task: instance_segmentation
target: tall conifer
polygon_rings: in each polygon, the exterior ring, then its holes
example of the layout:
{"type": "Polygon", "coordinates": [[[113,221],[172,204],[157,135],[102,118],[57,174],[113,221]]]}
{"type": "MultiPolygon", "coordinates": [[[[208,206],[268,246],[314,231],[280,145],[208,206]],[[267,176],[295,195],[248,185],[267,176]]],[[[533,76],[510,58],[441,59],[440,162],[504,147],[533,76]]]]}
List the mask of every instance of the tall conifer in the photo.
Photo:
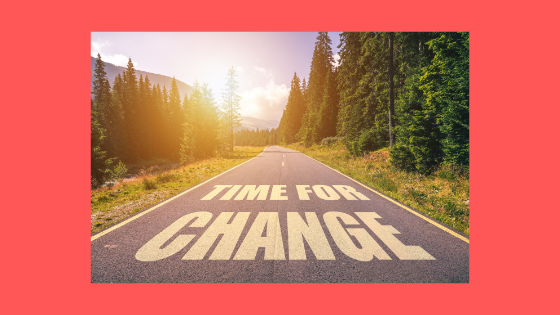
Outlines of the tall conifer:
{"type": "Polygon", "coordinates": [[[234,131],[241,125],[240,112],[240,104],[241,97],[237,94],[239,86],[235,78],[237,76],[233,67],[228,71],[225,90],[222,94],[222,103],[221,109],[222,117],[222,123],[225,141],[232,152],[233,150],[234,143],[233,138],[234,131]]]}
{"type": "Polygon", "coordinates": [[[326,32],[319,32],[313,54],[307,91],[306,92],[306,108],[301,128],[298,134],[298,138],[303,141],[307,145],[318,142],[320,137],[319,124],[319,112],[323,98],[324,87],[327,74],[332,69],[333,57],[331,46],[331,40],[326,32]]]}

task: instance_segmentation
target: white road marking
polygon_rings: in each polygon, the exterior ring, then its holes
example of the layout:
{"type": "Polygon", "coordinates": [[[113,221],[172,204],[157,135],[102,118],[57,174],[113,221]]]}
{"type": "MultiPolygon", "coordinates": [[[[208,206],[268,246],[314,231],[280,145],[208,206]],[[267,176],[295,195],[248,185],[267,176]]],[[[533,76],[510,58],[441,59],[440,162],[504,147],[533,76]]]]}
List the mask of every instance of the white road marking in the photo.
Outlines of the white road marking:
{"type": "Polygon", "coordinates": [[[304,247],[303,238],[304,238],[318,260],[335,260],[335,257],[330,247],[324,232],[322,228],[316,213],[312,212],[305,212],[307,224],[304,222],[299,213],[295,212],[287,212],[288,237],[289,259],[292,260],[307,260],[304,247]]]}
{"type": "Polygon", "coordinates": [[[244,200],[245,196],[247,196],[247,200],[254,200],[255,197],[258,193],[258,197],[257,200],[266,200],[270,186],[271,185],[260,185],[256,189],[256,185],[245,185],[243,189],[240,192],[235,198],[234,200],[244,200]]]}
{"type": "Polygon", "coordinates": [[[344,228],[337,219],[340,218],[345,225],[359,225],[358,221],[348,214],[340,212],[326,212],[323,217],[333,239],[341,251],[348,256],[359,261],[369,261],[373,259],[373,256],[381,260],[391,260],[391,258],[369,234],[364,228],[344,228]],[[361,248],[358,248],[354,243],[348,234],[354,236],[358,241],[361,248]]]}
{"type": "Polygon", "coordinates": [[[229,191],[220,198],[220,200],[230,200],[237,192],[243,185],[234,185],[229,191]]]}
{"type": "MultiPolygon", "coordinates": [[[[182,260],[202,260],[219,237],[222,236],[214,251],[209,256],[209,260],[230,260],[250,217],[250,212],[222,212],[202,234],[183,257],[182,260]]],[[[343,253],[351,258],[361,261],[370,261],[375,257],[381,260],[392,260],[389,256],[363,227],[351,228],[347,225],[363,225],[350,214],[339,212],[328,212],[323,215],[323,220],[327,227],[334,242],[343,253]]],[[[305,243],[310,248],[317,260],[336,260],[327,237],[315,212],[305,212],[305,221],[299,212],[286,212],[289,260],[307,260],[305,243]]],[[[138,250],[135,256],[137,260],[145,262],[157,261],[171,256],[179,252],[189,245],[196,235],[177,234],[186,227],[193,228],[204,228],[213,217],[212,213],[204,211],[187,214],[178,219],[150,240],[138,250]]],[[[264,260],[286,260],[278,212],[259,212],[234,256],[233,260],[254,260],[260,247],[265,249],[264,260]],[[265,230],[267,236],[262,236],[265,230]]],[[[400,234],[392,225],[382,225],[375,220],[380,218],[376,212],[354,212],[365,224],[400,260],[434,260],[436,259],[419,246],[409,246],[402,243],[393,234],[400,234]]],[[[106,245],[105,247],[112,248],[117,245],[106,245]]]]}
{"type": "MultiPolygon", "coordinates": [[[[266,200],[270,185],[241,185],[215,185],[213,190],[200,200],[211,200],[227,188],[230,188],[219,200],[225,201],[230,200],[235,196],[234,200],[248,200],[254,200],[258,194],[257,200],[266,200]]],[[[319,198],[325,200],[341,200],[340,196],[330,185],[313,185],[313,191],[309,189],[311,185],[296,185],[296,189],[300,200],[310,200],[309,194],[313,193],[319,198]]],[[[350,186],[342,185],[331,185],[343,196],[348,200],[371,200],[350,186]]],[[[288,200],[288,196],[282,195],[286,193],[286,185],[273,185],[272,191],[269,200],[288,200]]]]}
{"type": "Polygon", "coordinates": [[[315,185],[314,184],[313,189],[316,195],[320,198],[324,200],[339,200],[340,196],[329,186],[325,185],[315,185]]]}
{"type": "Polygon", "coordinates": [[[313,191],[309,190],[305,189],[311,187],[308,185],[296,185],[297,193],[298,191],[299,200],[310,200],[310,198],[308,194],[312,192],[313,191]]]}
{"type": "Polygon", "coordinates": [[[285,260],[285,254],[282,239],[280,225],[277,212],[260,212],[252,225],[239,249],[235,255],[234,260],[254,260],[258,250],[261,246],[265,248],[264,260],[285,260]],[[262,237],[265,226],[266,224],[266,236],[262,237]]]}
{"type": "Polygon", "coordinates": [[[339,191],[347,200],[357,200],[354,196],[358,197],[361,200],[371,200],[368,198],[364,195],[356,191],[356,189],[350,186],[342,185],[333,185],[333,187],[339,191]]]}
{"type": "Polygon", "coordinates": [[[231,224],[227,224],[227,223],[234,213],[232,212],[222,212],[200,238],[191,248],[183,258],[183,260],[202,260],[210,248],[221,233],[223,236],[210,257],[210,260],[229,260],[238,241],[249,216],[250,212],[238,212],[231,224]]]}
{"type": "Polygon", "coordinates": [[[286,193],[286,191],[285,189],[286,185],[273,185],[272,191],[271,193],[270,200],[288,200],[288,198],[287,196],[283,196],[282,193],[286,193]]]}
{"type": "Polygon", "coordinates": [[[203,200],[210,200],[223,190],[226,188],[231,187],[233,186],[231,185],[214,185],[215,189],[211,192],[202,198],[200,199],[203,200]]]}
{"type": "Polygon", "coordinates": [[[197,219],[189,227],[204,227],[212,217],[211,212],[195,212],[186,215],[177,220],[149,241],[139,249],[135,256],[137,260],[146,262],[160,260],[170,256],[178,252],[190,243],[190,241],[197,235],[179,235],[169,244],[165,248],[161,248],[163,245],[192,220],[197,219]]]}
{"type": "Polygon", "coordinates": [[[398,258],[402,260],[434,260],[436,259],[419,246],[406,246],[392,234],[401,234],[392,225],[382,225],[374,219],[382,218],[377,213],[373,212],[357,212],[355,214],[392,250],[398,258]]]}

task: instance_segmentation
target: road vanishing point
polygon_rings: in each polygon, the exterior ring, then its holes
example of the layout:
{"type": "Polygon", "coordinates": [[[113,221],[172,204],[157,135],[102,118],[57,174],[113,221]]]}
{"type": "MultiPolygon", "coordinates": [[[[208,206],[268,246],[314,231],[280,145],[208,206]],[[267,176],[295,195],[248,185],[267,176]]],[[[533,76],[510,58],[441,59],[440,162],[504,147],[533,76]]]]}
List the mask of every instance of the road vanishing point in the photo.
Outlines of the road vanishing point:
{"type": "Polygon", "coordinates": [[[91,237],[91,283],[469,283],[469,240],[466,235],[405,206],[359,182],[299,152],[272,145],[256,157],[135,215],[91,237]]]}

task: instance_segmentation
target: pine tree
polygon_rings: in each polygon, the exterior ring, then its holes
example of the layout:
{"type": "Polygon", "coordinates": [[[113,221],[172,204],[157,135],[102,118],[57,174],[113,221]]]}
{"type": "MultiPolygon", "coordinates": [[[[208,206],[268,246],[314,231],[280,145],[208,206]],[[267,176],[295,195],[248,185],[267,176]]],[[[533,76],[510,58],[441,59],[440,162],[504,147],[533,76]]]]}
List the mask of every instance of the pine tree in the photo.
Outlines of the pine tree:
{"type": "Polygon", "coordinates": [[[306,103],[307,99],[306,97],[307,93],[307,86],[305,78],[302,80],[301,91],[304,105],[306,103]]]}
{"type": "Polygon", "coordinates": [[[101,148],[105,139],[105,129],[103,129],[99,123],[94,117],[98,114],[92,111],[91,118],[91,181],[91,187],[95,188],[103,184],[110,177],[111,173],[110,166],[113,162],[115,158],[107,158],[107,153],[101,148]]]}
{"type": "Polygon", "coordinates": [[[300,130],[302,123],[302,118],[304,111],[303,97],[300,88],[300,81],[295,72],[291,83],[291,87],[285,111],[283,113],[279,127],[281,140],[288,144],[295,141],[295,136],[300,130]]]}
{"type": "Polygon", "coordinates": [[[146,140],[148,133],[148,126],[147,122],[148,116],[146,112],[149,95],[147,91],[150,88],[146,87],[142,74],[138,81],[138,87],[137,102],[135,105],[135,107],[137,118],[136,124],[139,124],[138,128],[136,129],[138,142],[138,155],[144,159],[148,159],[148,144],[146,140]]]}
{"type": "Polygon", "coordinates": [[[130,57],[127,66],[123,73],[123,83],[124,83],[122,104],[125,118],[124,122],[126,135],[129,146],[129,156],[133,161],[139,157],[139,150],[141,138],[141,124],[138,115],[138,84],[133,64],[130,57]]]}
{"type": "Polygon", "coordinates": [[[147,74],[140,89],[141,105],[142,128],[141,151],[141,155],[144,159],[148,159],[153,157],[153,151],[152,144],[154,129],[154,125],[153,121],[155,118],[154,114],[153,100],[153,96],[152,94],[153,90],[149,79],[147,74]]]}
{"type": "Polygon", "coordinates": [[[161,130],[162,136],[161,146],[162,150],[163,156],[167,157],[171,157],[171,149],[172,145],[171,143],[172,133],[171,110],[169,104],[169,95],[165,86],[164,85],[162,91],[161,89],[160,109],[163,125],[161,130]]]}
{"type": "Polygon", "coordinates": [[[319,116],[319,112],[323,98],[323,94],[327,73],[331,71],[334,59],[331,48],[331,41],[327,32],[319,32],[315,46],[311,67],[308,87],[306,93],[306,108],[301,128],[298,134],[298,138],[303,141],[306,145],[310,145],[319,141],[319,116]]]}
{"type": "Polygon", "coordinates": [[[124,122],[124,113],[121,94],[123,89],[122,86],[123,82],[119,75],[118,75],[114,82],[111,97],[110,108],[107,123],[107,139],[108,147],[107,151],[109,156],[113,157],[117,157],[122,160],[128,159],[128,145],[126,137],[124,122]]]}
{"type": "MultiPolygon", "coordinates": [[[[110,122],[111,118],[111,90],[110,85],[106,76],[106,72],[104,70],[105,65],[101,58],[100,54],[98,54],[96,61],[94,72],[94,78],[92,95],[93,97],[93,107],[94,111],[91,113],[95,115],[95,119],[100,125],[106,132],[111,126],[110,122]]],[[[102,148],[104,151],[111,151],[111,145],[109,141],[104,141],[102,148]]],[[[110,152],[109,155],[113,155],[115,152],[110,152]]]]}
{"type": "Polygon", "coordinates": [[[185,94],[183,105],[183,110],[185,121],[183,124],[183,137],[181,138],[180,149],[180,158],[181,164],[188,164],[194,160],[195,151],[195,136],[196,134],[194,128],[195,128],[193,115],[195,114],[191,103],[185,94]]]}
{"type": "Polygon", "coordinates": [[[357,101],[357,97],[356,92],[361,78],[365,73],[365,69],[360,63],[362,43],[361,40],[361,33],[353,32],[345,32],[340,34],[339,56],[340,56],[337,79],[337,85],[340,95],[339,108],[337,120],[337,136],[342,137],[347,145],[357,132],[358,127],[357,122],[362,114],[358,111],[354,111],[354,105],[357,101]]]}
{"type": "Polygon", "coordinates": [[[361,54],[358,61],[358,67],[363,68],[363,72],[359,78],[354,93],[350,111],[350,127],[346,135],[345,142],[349,151],[354,155],[359,155],[367,151],[371,151],[379,149],[388,145],[389,139],[387,130],[388,124],[388,84],[388,37],[386,33],[374,33],[368,32],[360,34],[361,50],[361,54]]]}
{"type": "Polygon", "coordinates": [[[420,88],[421,69],[417,69],[415,74],[409,75],[405,88],[407,92],[403,97],[402,103],[406,110],[402,109],[399,120],[401,125],[396,126],[397,140],[395,145],[390,152],[392,164],[404,170],[411,171],[416,171],[422,174],[428,173],[434,170],[442,161],[443,152],[441,143],[442,135],[439,130],[437,122],[438,118],[438,110],[428,105],[424,94],[420,88]]]}
{"type": "Polygon", "coordinates": [[[396,111],[399,123],[396,128],[396,145],[391,151],[391,163],[399,168],[424,174],[432,172],[443,162],[459,165],[468,166],[468,63],[468,33],[396,33],[396,43],[401,42],[404,49],[401,60],[401,69],[404,80],[402,98],[395,97],[397,102],[396,111]]]}
{"type": "Polygon", "coordinates": [[[421,78],[420,87],[425,94],[428,106],[438,112],[439,129],[443,137],[442,144],[444,155],[444,161],[457,165],[464,165],[468,166],[469,162],[469,33],[444,33],[426,43],[435,54],[431,64],[427,67],[426,72],[421,78]]]}
{"type": "Polygon", "coordinates": [[[94,72],[94,76],[93,89],[92,93],[96,115],[98,116],[98,120],[102,125],[102,127],[106,127],[107,124],[105,120],[109,109],[109,105],[111,97],[110,90],[110,86],[107,79],[105,70],[104,69],[105,65],[101,58],[100,54],[98,54],[96,61],[94,72]]]}
{"type": "Polygon", "coordinates": [[[183,125],[185,121],[185,118],[183,110],[181,107],[181,101],[179,91],[176,82],[175,78],[173,78],[170,89],[169,94],[169,104],[168,102],[169,114],[169,156],[174,160],[179,160],[180,156],[180,146],[181,138],[183,135],[183,125]]]}
{"type": "Polygon", "coordinates": [[[210,89],[207,84],[200,85],[198,82],[195,82],[192,93],[189,99],[188,115],[185,124],[183,124],[183,132],[181,156],[182,161],[188,160],[190,155],[195,158],[213,156],[216,150],[219,146],[219,122],[218,111],[215,100],[210,89]]]}
{"type": "Polygon", "coordinates": [[[336,82],[336,72],[332,71],[327,73],[326,82],[324,89],[323,95],[323,99],[321,105],[319,113],[320,120],[319,125],[319,139],[323,139],[327,137],[334,137],[336,134],[336,129],[338,110],[338,106],[339,100],[336,82]]]}
{"type": "Polygon", "coordinates": [[[219,111],[214,97],[212,91],[205,82],[201,87],[203,100],[202,105],[202,117],[204,125],[202,129],[204,132],[202,135],[200,145],[200,151],[203,156],[214,156],[216,150],[219,146],[219,111]]]}
{"type": "Polygon", "coordinates": [[[150,147],[152,151],[152,156],[156,157],[160,156],[162,146],[163,142],[164,128],[164,123],[162,113],[162,101],[163,99],[161,90],[158,83],[152,87],[152,91],[151,96],[152,96],[151,103],[149,110],[150,114],[153,134],[153,137],[150,141],[150,147]]]}
{"type": "Polygon", "coordinates": [[[223,102],[221,107],[222,117],[221,117],[223,129],[225,133],[224,137],[228,146],[232,152],[234,144],[233,139],[234,131],[241,125],[240,112],[240,103],[241,97],[237,94],[239,86],[235,78],[237,76],[233,67],[228,70],[226,85],[226,88],[222,94],[223,102]]]}
{"type": "Polygon", "coordinates": [[[394,90],[393,92],[394,86],[393,81],[394,77],[393,72],[393,35],[391,31],[388,36],[389,36],[389,53],[388,66],[389,88],[389,130],[390,148],[393,148],[394,136],[393,132],[394,126],[394,90]]]}

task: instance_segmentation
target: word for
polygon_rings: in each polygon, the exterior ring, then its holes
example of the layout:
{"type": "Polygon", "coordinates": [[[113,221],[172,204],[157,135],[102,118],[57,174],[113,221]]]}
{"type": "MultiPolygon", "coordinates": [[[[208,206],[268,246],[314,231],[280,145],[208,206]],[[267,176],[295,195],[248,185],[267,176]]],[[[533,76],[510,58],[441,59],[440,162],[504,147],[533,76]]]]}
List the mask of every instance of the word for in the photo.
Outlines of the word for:
{"type": "MultiPolygon", "coordinates": [[[[274,212],[259,212],[235,254],[233,253],[249,218],[250,212],[238,212],[232,220],[233,212],[222,212],[218,216],[182,258],[184,260],[202,260],[219,237],[222,236],[209,258],[211,260],[229,260],[233,256],[233,260],[254,260],[260,247],[264,249],[264,260],[286,260],[285,251],[278,213],[274,212]]],[[[346,227],[342,225],[357,225],[361,224],[352,216],[341,212],[328,212],[323,215],[323,220],[334,242],[341,252],[357,261],[370,261],[375,257],[380,260],[391,260],[391,258],[369,233],[362,227],[346,227]],[[351,235],[357,242],[352,240],[351,235]]],[[[304,244],[304,238],[317,260],[335,260],[335,256],[324,231],[315,212],[305,212],[305,222],[298,212],[287,212],[288,260],[307,260],[304,244]]],[[[161,260],[177,253],[186,247],[197,236],[181,234],[172,239],[184,227],[204,229],[213,216],[210,212],[202,211],[185,215],[173,223],[139,249],[135,256],[137,260],[147,262],[161,260]]],[[[355,214],[400,260],[436,260],[420,246],[406,246],[393,235],[400,234],[392,225],[382,225],[376,221],[380,216],[374,212],[356,212],[355,214]]]]}
{"type": "MultiPolygon", "coordinates": [[[[309,194],[314,194],[321,199],[326,200],[339,200],[342,196],[349,200],[371,200],[365,196],[354,188],[350,186],[342,185],[333,185],[334,189],[326,185],[313,185],[311,190],[309,185],[296,185],[296,189],[300,200],[310,200],[309,194]],[[337,189],[338,193],[334,190],[337,189]]],[[[244,185],[215,185],[213,190],[200,200],[211,200],[227,188],[229,189],[219,200],[251,200],[257,199],[258,200],[267,200],[268,193],[271,185],[244,185]],[[238,194],[233,198],[236,193],[238,194]]],[[[288,200],[288,196],[286,196],[286,185],[273,185],[270,195],[270,200],[288,200]]]]}

